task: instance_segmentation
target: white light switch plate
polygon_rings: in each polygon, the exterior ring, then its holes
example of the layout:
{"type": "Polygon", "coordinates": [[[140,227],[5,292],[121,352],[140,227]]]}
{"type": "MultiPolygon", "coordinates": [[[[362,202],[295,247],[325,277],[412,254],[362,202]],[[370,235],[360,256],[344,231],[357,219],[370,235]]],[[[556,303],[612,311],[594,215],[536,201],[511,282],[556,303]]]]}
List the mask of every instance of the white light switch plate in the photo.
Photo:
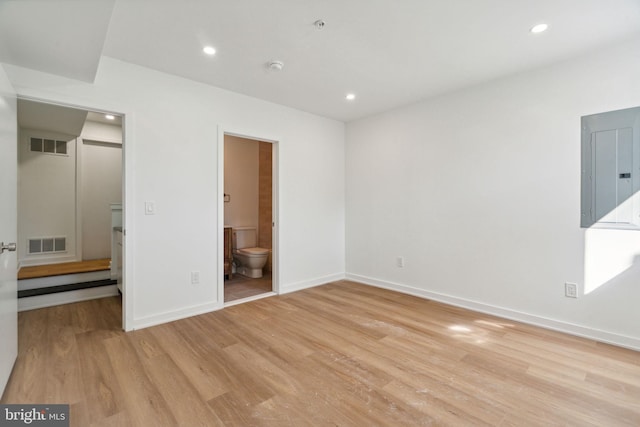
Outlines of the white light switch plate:
{"type": "Polygon", "coordinates": [[[155,202],[151,201],[147,201],[149,202],[145,202],[145,215],[154,215],[156,211],[155,202]]]}

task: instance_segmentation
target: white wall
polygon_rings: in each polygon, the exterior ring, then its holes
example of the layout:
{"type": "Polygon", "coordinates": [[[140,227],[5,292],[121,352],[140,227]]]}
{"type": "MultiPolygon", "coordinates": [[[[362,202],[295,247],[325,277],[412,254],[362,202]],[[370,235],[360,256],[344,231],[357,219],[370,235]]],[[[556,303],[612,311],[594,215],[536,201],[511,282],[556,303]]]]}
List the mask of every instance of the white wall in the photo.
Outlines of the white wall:
{"type": "Polygon", "coordinates": [[[635,263],[592,291],[584,295],[585,259],[594,260],[594,248],[585,249],[585,230],[580,229],[580,116],[640,105],[640,39],[588,56],[476,87],[351,123],[347,127],[346,173],[347,191],[347,273],[351,278],[621,344],[640,349],[640,231],[623,231],[626,250],[620,249],[606,233],[592,236],[592,243],[627,260],[636,251],[635,263]],[[564,298],[564,282],[578,282],[582,290],[579,299],[564,298]],[[396,267],[397,256],[405,256],[405,268],[396,267]]]}
{"type": "Polygon", "coordinates": [[[224,203],[224,223],[234,227],[249,226],[258,227],[259,209],[259,141],[227,135],[224,142],[224,193],[230,195],[230,201],[224,203]]]}
{"type": "Polygon", "coordinates": [[[40,130],[20,129],[18,147],[18,259],[21,266],[73,261],[79,258],[76,252],[76,141],[75,137],[40,130]],[[66,252],[28,254],[28,239],[44,237],[66,237],[66,252]],[[51,154],[30,151],[30,137],[55,139],[68,141],[66,155],[51,154]]]}
{"type": "Polygon", "coordinates": [[[140,327],[221,307],[217,292],[217,146],[217,127],[222,126],[226,131],[278,141],[279,178],[279,271],[280,289],[284,292],[344,276],[344,123],[331,120],[103,57],[94,83],[90,84],[61,78],[6,64],[7,74],[20,95],[77,105],[87,108],[125,113],[125,176],[126,280],[131,287],[126,292],[127,316],[132,327],[140,327]],[[156,215],[144,215],[144,201],[155,201],[156,215]],[[199,271],[201,284],[190,285],[190,271],[199,271]]]}
{"type": "Polygon", "coordinates": [[[102,259],[111,257],[111,237],[112,229],[110,204],[122,203],[122,128],[118,126],[95,122],[87,121],[83,127],[79,145],[80,171],[81,206],[80,215],[81,220],[82,260],[102,259]]]}
{"type": "Polygon", "coordinates": [[[110,124],[88,120],[87,119],[82,129],[82,138],[96,141],[112,143],[122,145],[122,128],[120,125],[110,124]]]}

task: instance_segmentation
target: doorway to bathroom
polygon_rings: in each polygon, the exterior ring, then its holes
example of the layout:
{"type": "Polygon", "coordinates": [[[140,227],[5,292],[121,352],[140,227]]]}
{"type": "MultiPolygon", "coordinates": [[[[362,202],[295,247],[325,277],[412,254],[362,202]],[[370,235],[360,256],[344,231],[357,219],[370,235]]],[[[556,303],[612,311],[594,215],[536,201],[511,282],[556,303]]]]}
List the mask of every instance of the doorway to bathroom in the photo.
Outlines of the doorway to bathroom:
{"type": "Polygon", "coordinates": [[[224,305],[231,305],[252,300],[274,294],[275,288],[274,253],[276,246],[274,242],[274,160],[275,142],[224,133],[223,194],[224,251],[224,305]]]}

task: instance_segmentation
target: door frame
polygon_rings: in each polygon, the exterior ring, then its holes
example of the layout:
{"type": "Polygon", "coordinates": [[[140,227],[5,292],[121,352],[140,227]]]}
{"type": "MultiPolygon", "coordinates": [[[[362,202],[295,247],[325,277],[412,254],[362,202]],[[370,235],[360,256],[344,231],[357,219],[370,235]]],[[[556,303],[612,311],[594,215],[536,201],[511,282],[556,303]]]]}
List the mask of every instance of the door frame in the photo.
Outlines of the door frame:
{"type": "Polygon", "coordinates": [[[123,220],[123,269],[122,278],[123,282],[122,303],[122,329],[126,331],[133,331],[133,323],[134,292],[132,288],[134,284],[133,241],[133,229],[129,229],[130,225],[134,223],[133,210],[126,207],[133,206],[133,180],[127,177],[133,177],[133,166],[134,162],[132,146],[134,125],[134,114],[130,111],[122,111],[112,106],[104,106],[80,104],[64,99],[24,95],[18,92],[17,98],[40,103],[78,109],[103,114],[114,114],[122,117],[122,198],[123,220]]]}
{"type": "MultiPolygon", "coordinates": [[[[0,109],[2,128],[1,132],[2,144],[8,144],[7,149],[3,151],[3,157],[0,168],[3,203],[0,214],[2,222],[0,229],[1,233],[0,238],[5,245],[17,244],[17,150],[18,136],[17,103],[16,91],[0,65],[0,109]],[[16,138],[12,143],[11,138],[16,138]]],[[[0,321],[2,325],[0,331],[0,396],[3,394],[14,369],[18,353],[17,276],[17,251],[9,249],[6,253],[0,252],[0,321]]]]}
{"type": "Polygon", "coordinates": [[[280,189],[279,180],[279,150],[282,139],[272,135],[268,136],[268,132],[257,132],[219,125],[217,141],[217,223],[217,247],[218,251],[217,264],[217,298],[221,307],[225,306],[224,297],[224,144],[224,135],[265,142],[272,144],[272,293],[280,295],[280,282],[279,278],[280,268],[280,249],[279,244],[280,240],[279,211],[280,213],[279,196],[280,189]]]}

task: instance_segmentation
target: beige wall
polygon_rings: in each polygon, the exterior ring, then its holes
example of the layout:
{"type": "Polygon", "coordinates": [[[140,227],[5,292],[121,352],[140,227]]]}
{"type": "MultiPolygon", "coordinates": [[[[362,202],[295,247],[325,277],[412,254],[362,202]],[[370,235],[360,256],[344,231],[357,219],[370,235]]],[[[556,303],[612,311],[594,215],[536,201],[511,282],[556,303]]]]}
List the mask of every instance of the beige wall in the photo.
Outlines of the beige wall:
{"type": "Polygon", "coordinates": [[[224,193],[229,195],[229,202],[224,202],[224,223],[233,227],[242,227],[247,226],[258,227],[258,206],[259,190],[258,185],[259,153],[257,141],[233,136],[225,135],[224,160],[224,193]]]}

